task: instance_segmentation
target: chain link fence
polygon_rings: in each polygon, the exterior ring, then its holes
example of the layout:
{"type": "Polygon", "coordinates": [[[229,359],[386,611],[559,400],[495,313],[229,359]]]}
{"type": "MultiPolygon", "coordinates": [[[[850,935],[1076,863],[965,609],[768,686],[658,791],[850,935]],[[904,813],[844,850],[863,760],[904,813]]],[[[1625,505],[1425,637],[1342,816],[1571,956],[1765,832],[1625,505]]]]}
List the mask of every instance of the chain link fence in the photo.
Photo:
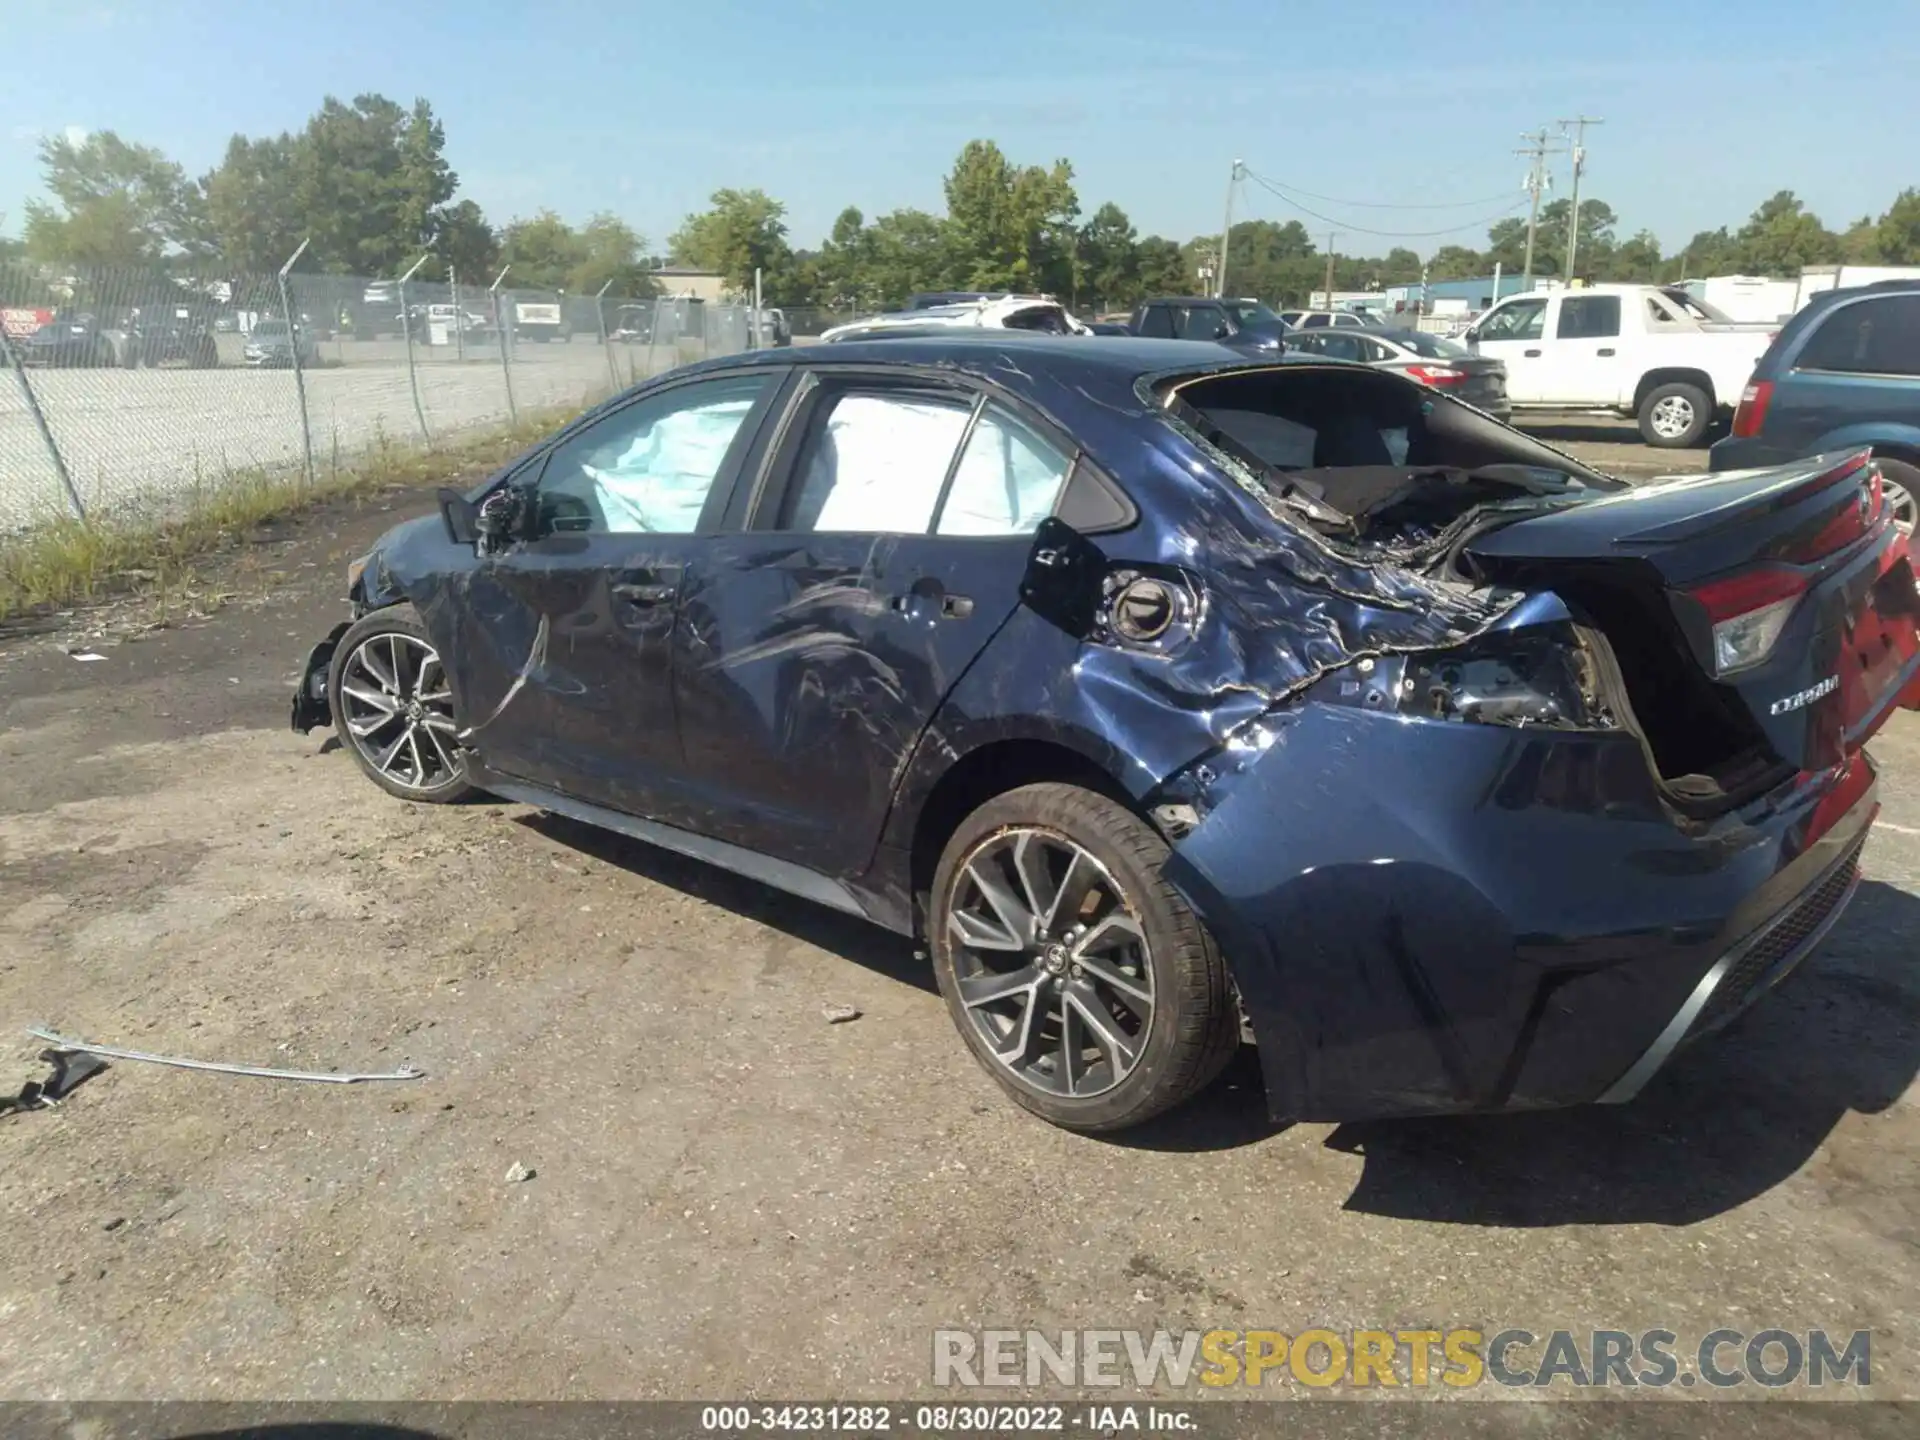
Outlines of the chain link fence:
{"type": "Polygon", "coordinates": [[[0,531],[20,530],[51,518],[141,512],[157,514],[244,473],[324,474],[383,444],[432,445],[532,413],[583,406],[680,364],[786,340],[748,308],[692,300],[586,296],[511,286],[323,275],[200,277],[13,263],[0,268],[0,531]]]}

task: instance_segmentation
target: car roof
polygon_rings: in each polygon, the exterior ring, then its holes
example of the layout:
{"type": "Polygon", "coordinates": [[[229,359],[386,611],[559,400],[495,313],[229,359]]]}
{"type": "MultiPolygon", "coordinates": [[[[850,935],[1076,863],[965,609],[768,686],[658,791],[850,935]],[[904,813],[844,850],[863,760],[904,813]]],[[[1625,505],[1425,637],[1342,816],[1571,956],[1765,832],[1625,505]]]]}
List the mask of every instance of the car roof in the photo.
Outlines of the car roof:
{"type": "Polygon", "coordinates": [[[1089,337],[1016,330],[935,331],[931,326],[926,334],[903,335],[896,332],[884,339],[857,339],[777,351],[751,351],[706,362],[698,368],[711,371],[766,364],[802,366],[873,364],[942,368],[1006,384],[1009,376],[1033,383],[1029,362],[1055,380],[1089,379],[1128,387],[1141,378],[1163,374],[1269,368],[1276,364],[1329,363],[1323,356],[1274,355],[1255,358],[1213,342],[1120,336],[1089,337]]]}
{"type": "Polygon", "coordinates": [[[1835,303],[1842,300],[1879,294],[1920,293],[1920,279],[1889,279],[1861,285],[1832,289],[1816,293],[1808,302],[1809,306],[1835,303]]]}

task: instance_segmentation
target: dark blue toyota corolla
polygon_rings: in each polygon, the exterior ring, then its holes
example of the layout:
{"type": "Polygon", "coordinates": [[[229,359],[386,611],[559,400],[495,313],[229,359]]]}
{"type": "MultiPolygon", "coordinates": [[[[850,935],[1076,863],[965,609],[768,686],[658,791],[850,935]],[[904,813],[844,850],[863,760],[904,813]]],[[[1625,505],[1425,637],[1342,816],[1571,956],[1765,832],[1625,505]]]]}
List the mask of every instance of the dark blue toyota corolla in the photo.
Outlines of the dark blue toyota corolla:
{"type": "Polygon", "coordinates": [[[366,774],[397,797],[442,802],[480,791],[628,833],[875,921],[922,943],[964,1042],[1015,1100],[1060,1125],[1091,1131],[1128,1127],[1201,1091],[1250,1029],[1276,1116],[1321,1120],[1628,1100],[1679,1046],[1719,1026],[1794,967],[1843,911],[1878,800],[1865,743],[1897,705],[1920,705],[1915,575],[1864,452],[1629,489],[1443,395],[1392,374],[1305,357],[1252,358],[1211,344],[993,334],[764,352],[682,369],[602,404],[470,492],[391,532],[349,573],[354,615],[313,651],[292,710],[297,729],[333,724],[366,774]]]}

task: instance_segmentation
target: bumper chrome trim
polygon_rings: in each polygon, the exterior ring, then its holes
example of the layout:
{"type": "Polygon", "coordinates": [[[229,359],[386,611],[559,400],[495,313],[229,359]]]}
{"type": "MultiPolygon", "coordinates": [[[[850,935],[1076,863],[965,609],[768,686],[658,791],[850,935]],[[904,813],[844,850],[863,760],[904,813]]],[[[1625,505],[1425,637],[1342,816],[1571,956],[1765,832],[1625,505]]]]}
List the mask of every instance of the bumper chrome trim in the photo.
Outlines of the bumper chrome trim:
{"type": "Polygon", "coordinates": [[[1855,868],[1843,894],[1799,945],[1785,955],[1754,983],[1728,1021],[1791,973],[1818,946],[1848,908],[1861,880],[1858,865],[1861,844],[1856,844],[1789,905],[1727,953],[1710,968],[1655,1040],[1634,1064],[1596,1100],[1601,1104],[1619,1104],[1631,1101],[1680,1046],[1726,976],[1739,964],[1740,960],[1794,918],[1805,897],[1812,894],[1839,869],[1850,865],[1855,868]]]}

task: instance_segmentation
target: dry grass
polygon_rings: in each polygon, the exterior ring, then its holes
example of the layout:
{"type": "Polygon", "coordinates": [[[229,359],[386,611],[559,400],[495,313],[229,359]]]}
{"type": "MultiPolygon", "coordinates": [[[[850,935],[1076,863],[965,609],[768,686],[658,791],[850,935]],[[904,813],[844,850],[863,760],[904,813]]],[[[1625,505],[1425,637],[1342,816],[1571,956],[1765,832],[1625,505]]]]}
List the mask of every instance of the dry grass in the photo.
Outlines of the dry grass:
{"type": "Polygon", "coordinates": [[[58,519],[0,539],[0,622],[90,603],[134,591],[155,591],[163,598],[194,583],[196,562],[231,547],[259,526],[329,502],[447,481],[502,463],[578,411],[562,408],[523,416],[515,423],[426,447],[383,440],[358,457],[318,456],[314,485],[299,473],[237,470],[195,485],[169,502],[164,516],[122,512],[82,520],[58,519]]]}

